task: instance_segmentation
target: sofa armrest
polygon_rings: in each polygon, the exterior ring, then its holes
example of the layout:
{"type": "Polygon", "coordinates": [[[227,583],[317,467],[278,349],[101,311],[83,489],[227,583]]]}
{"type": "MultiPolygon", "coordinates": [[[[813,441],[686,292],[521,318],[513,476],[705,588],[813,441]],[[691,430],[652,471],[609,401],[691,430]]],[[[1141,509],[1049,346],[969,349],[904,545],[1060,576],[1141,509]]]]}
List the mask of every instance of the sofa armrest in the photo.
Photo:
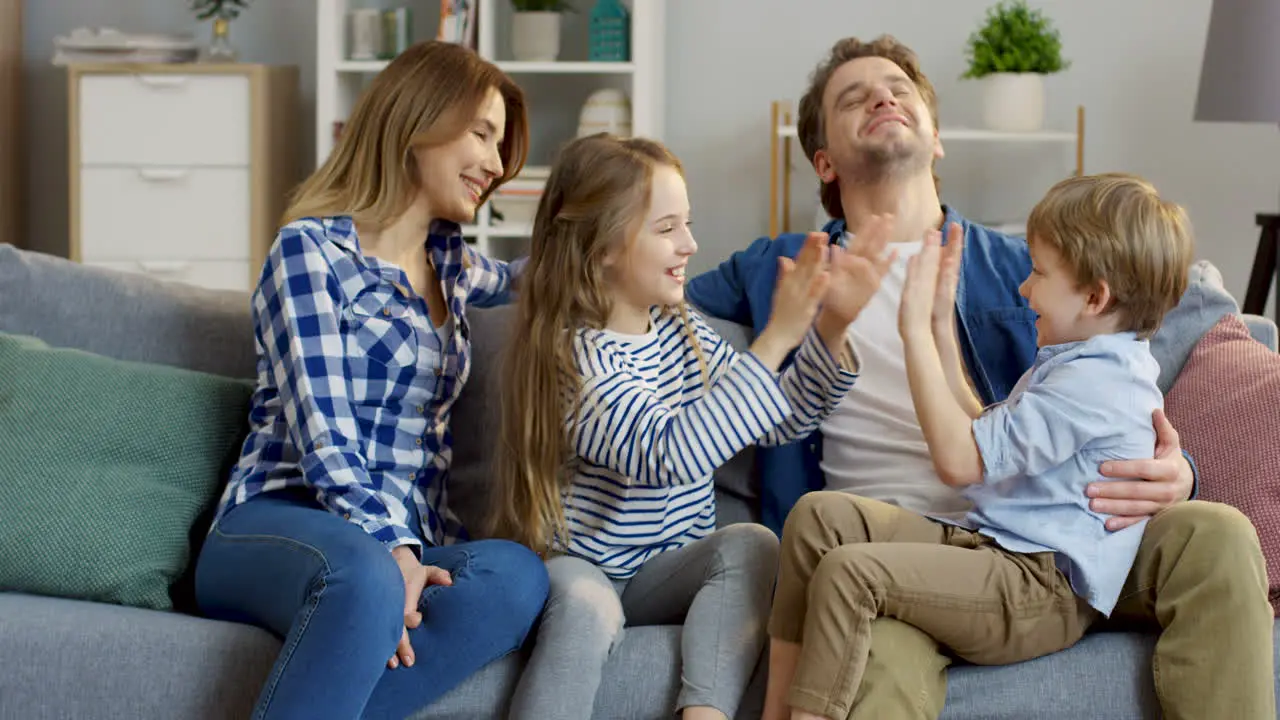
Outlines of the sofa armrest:
{"type": "Polygon", "coordinates": [[[1242,318],[1248,327],[1253,337],[1274,351],[1280,350],[1280,330],[1275,322],[1263,316],[1248,314],[1243,314],[1242,318]]]}

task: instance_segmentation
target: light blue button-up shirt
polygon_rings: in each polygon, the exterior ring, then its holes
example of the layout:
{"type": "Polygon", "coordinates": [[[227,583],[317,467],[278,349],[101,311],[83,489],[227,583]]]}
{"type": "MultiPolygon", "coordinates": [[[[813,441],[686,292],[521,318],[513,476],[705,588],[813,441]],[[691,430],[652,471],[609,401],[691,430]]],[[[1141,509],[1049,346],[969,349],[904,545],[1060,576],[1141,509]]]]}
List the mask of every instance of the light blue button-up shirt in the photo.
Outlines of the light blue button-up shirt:
{"type": "Polygon", "coordinates": [[[985,466],[983,483],[967,487],[963,493],[975,504],[964,524],[990,537],[1007,550],[1024,553],[1052,551],[1075,592],[1104,615],[1110,616],[1133,563],[1147,521],[1113,533],[1104,527],[1105,516],[1090,509],[1084,487],[1093,481],[1106,480],[1098,470],[1103,460],[1151,457],[1156,443],[1151,413],[1164,402],[1157,385],[1159,369],[1147,342],[1130,333],[1116,333],[1042,348],[1005,401],[990,407],[974,423],[973,432],[985,466]]]}

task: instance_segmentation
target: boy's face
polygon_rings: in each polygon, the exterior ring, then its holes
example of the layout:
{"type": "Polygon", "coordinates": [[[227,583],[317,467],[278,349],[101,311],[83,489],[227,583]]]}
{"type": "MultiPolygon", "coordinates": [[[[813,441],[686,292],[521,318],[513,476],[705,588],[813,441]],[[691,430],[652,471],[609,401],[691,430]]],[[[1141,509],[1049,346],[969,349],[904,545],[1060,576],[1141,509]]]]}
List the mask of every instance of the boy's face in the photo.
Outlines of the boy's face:
{"type": "Polygon", "coordinates": [[[1032,266],[1031,273],[1020,287],[1020,294],[1027,299],[1031,308],[1036,314],[1037,345],[1042,347],[1086,339],[1097,332],[1097,313],[1092,311],[1092,294],[1085,288],[1079,287],[1074,276],[1066,266],[1058,252],[1050,245],[1032,237],[1029,244],[1032,266]]]}

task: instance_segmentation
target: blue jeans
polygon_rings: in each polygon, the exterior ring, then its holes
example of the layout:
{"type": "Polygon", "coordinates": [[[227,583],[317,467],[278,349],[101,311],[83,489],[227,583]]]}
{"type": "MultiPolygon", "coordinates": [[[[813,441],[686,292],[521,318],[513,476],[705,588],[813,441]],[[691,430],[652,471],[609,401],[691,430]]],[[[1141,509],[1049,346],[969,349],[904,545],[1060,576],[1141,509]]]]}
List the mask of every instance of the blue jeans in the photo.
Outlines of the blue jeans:
{"type": "Polygon", "coordinates": [[[484,665],[520,647],[544,606],[549,584],[544,564],[531,550],[507,541],[484,540],[443,547],[423,546],[422,561],[452,573],[453,586],[428,586],[421,598],[423,622],[408,634],[416,656],[413,667],[386,668],[404,631],[404,579],[386,546],[356,526],[300,495],[260,496],[226,514],[208,536],[199,556],[195,580],[198,605],[207,617],[257,625],[283,637],[283,647],[259,697],[253,717],[257,720],[304,718],[404,718],[436,700],[484,665]]]}

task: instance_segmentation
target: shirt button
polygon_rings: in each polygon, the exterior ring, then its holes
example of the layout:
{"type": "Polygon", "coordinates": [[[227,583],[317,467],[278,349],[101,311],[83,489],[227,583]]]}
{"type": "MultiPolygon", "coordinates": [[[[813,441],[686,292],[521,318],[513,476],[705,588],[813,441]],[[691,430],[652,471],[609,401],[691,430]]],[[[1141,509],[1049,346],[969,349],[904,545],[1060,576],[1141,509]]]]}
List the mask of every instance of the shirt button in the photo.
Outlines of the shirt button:
{"type": "Polygon", "coordinates": [[[382,314],[385,316],[390,316],[391,312],[389,308],[384,307],[382,310],[382,314]]]}
{"type": "Polygon", "coordinates": [[[415,440],[415,444],[420,447],[423,443],[423,439],[419,437],[415,440]]]}
{"type": "Polygon", "coordinates": [[[417,411],[421,414],[425,414],[425,407],[420,405],[417,407],[417,411]]]}

